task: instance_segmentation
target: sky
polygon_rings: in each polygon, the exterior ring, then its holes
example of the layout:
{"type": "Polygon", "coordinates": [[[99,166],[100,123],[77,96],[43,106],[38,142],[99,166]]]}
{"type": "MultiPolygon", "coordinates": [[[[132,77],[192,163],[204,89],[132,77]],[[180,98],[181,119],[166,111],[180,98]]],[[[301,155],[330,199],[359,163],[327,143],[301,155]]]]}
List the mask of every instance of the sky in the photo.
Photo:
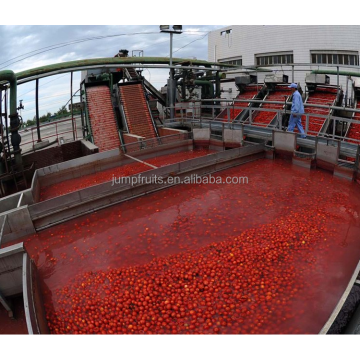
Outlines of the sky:
{"type": "MultiPolygon", "coordinates": [[[[26,70],[46,65],[69,61],[96,58],[112,57],[121,49],[127,49],[130,56],[169,57],[170,53],[170,36],[166,33],[160,33],[158,25],[24,25],[20,26],[6,25],[0,25],[1,48],[5,50],[0,52],[0,71],[9,69],[15,72],[26,70]]],[[[173,35],[173,57],[188,58],[195,58],[201,60],[207,60],[207,50],[208,32],[227,25],[184,25],[182,34],[173,35]]],[[[71,92],[70,81],[70,74],[62,74],[39,79],[39,104],[40,116],[48,112],[54,113],[69,101],[71,92]]],[[[35,81],[18,86],[18,100],[22,100],[24,107],[20,112],[25,122],[35,116],[35,81]]],[[[168,77],[168,69],[145,69],[142,74],[158,89],[165,85],[168,77]]],[[[73,83],[73,92],[79,89],[81,79],[80,72],[75,72],[73,83]]],[[[73,99],[74,103],[78,101],[78,97],[73,99]]]]}
{"type": "MultiPolygon", "coordinates": [[[[121,49],[127,49],[130,55],[165,57],[170,55],[170,35],[159,32],[159,23],[169,23],[183,24],[183,34],[173,36],[173,56],[183,58],[195,58],[199,60],[207,60],[208,33],[231,24],[245,24],[249,25],[268,24],[317,24],[321,21],[332,24],[341,24],[343,17],[335,17],[319,3],[303,0],[296,10],[290,6],[288,1],[272,0],[271,3],[261,0],[256,3],[228,0],[223,3],[212,3],[200,0],[195,3],[160,0],[154,0],[148,3],[140,3],[104,0],[100,6],[82,0],[72,1],[65,0],[50,4],[39,0],[29,1],[18,0],[14,6],[7,2],[2,5],[2,14],[12,14],[2,17],[0,28],[0,71],[7,69],[17,72],[34,68],[40,66],[81,59],[112,57],[121,49]]],[[[40,115],[57,111],[70,100],[70,73],[44,78],[39,80],[40,115]]],[[[25,122],[35,116],[35,81],[18,86],[18,100],[22,100],[25,108],[20,112],[25,122]]],[[[165,85],[169,75],[168,70],[145,69],[142,74],[158,89],[165,85]]],[[[73,93],[80,88],[80,72],[75,72],[73,83],[73,93]]],[[[354,13],[346,11],[347,23],[358,23],[354,13]]],[[[338,10],[347,9],[350,1],[344,0],[338,10]]]]}

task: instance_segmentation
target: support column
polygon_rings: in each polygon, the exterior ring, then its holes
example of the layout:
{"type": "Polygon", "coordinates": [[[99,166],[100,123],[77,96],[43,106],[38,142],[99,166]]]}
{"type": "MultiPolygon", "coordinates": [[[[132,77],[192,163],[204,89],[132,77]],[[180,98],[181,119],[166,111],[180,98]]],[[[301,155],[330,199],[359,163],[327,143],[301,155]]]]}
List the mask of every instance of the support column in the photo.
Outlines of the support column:
{"type": "Polygon", "coordinates": [[[71,117],[73,133],[73,139],[75,142],[75,130],[73,114],[73,73],[71,70],[71,117]]]}
{"type": "Polygon", "coordinates": [[[39,92],[39,79],[36,79],[36,92],[35,96],[36,108],[36,119],[37,131],[37,135],[38,139],[37,142],[41,142],[40,126],[39,115],[39,96],[38,90],[39,92]]]}
{"type": "Polygon", "coordinates": [[[8,313],[9,317],[11,318],[15,317],[13,315],[13,312],[10,302],[6,300],[4,296],[2,294],[0,290],[0,302],[4,307],[8,313]]]}

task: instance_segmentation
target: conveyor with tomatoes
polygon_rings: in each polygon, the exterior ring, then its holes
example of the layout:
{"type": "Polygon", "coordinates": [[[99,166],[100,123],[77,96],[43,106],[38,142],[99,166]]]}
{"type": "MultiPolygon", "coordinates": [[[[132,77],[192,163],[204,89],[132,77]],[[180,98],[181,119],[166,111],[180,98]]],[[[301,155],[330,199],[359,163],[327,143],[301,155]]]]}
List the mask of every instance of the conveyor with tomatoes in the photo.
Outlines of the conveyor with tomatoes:
{"type": "MultiPolygon", "coordinates": [[[[276,115],[276,112],[272,111],[260,111],[254,116],[252,120],[254,125],[264,127],[268,126],[273,119],[276,115]]],[[[265,101],[279,101],[284,102],[286,96],[291,96],[291,91],[288,87],[277,85],[274,91],[270,92],[265,99],[265,101]]],[[[284,106],[284,104],[270,104],[264,103],[260,109],[282,109],[284,106]]]]}
{"type": "Polygon", "coordinates": [[[129,129],[130,134],[132,134],[144,137],[146,139],[153,138],[157,137],[155,126],[152,120],[151,114],[147,102],[142,84],[137,83],[135,84],[123,85],[119,86],[120,101],[123,107],[125,116],[127,124],[129,129]]]}
{"type": "MultiPolygon", "coordinates": [[[[323,115],[329,115],[329,109],[325,108],[310,107],[305,105],[311,104],[312,105],[333,105],[337,95],[337,88],[317,87],[315,92],[309,94],[304,107],[306,113],[309,113],[323,115]]],[[[310,134],[317,135],[320,131],[326,120],[326,117],[309,116],[309,126],[308,131],[310,134]]],[[[305,130],[305,119],[303,116],[303,126],[305,130]]]]}
{"type": "Polygon", "coordinates": [[[99,86],[94,86],[86,88],[87,108],[94,144],[98,146],[100,152],[117,148],[120,146],[120,142],[115,116],[112,105],[109,86],[101,85],[99,86]]]}
{"type": "MultiPolygon", "coordinates": [[[[252,99],[258,94],[259,90],[257,86],[246,86],[245,91],[238,95],[235,99],[238,100],[250,100],[252,99]]],[[[233,107],[229,109],[230,121],[234,120],[241,114],[244,109],[238,107],[246,107],[250,104],[243,102],[236,102],[235,100],[233,107]]],[[[228,115],[227,108],[225,108],[216,118],[216,120],[223,121],[228,121],[228,115]]]]}
{"type": "MultiPolygon", "coordinates": [[[[358,121],[359,123],[351,123],[347,134],[346,137],[349,139],[346,141],[353,143],[360,143],[360,118],[360,113],[355,113],[352,119],[353,120],[358,121]]],[[[360,98],[358,98],[357,101],[355,108],[356,110],[360,110],[360,101],[359,103],[360,98]]]]}

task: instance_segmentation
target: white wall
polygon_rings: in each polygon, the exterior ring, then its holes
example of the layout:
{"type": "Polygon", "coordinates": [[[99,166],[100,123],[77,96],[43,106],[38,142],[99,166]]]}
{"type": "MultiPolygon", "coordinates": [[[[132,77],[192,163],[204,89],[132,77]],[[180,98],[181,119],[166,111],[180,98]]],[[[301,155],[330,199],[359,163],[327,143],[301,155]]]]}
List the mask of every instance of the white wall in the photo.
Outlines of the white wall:
{"type": "MultiPolygon", "coordinates": [[[[308,64],[311,60],[310,50],[336,50],[360,51],[360,26],[351,25],[254,25],[233,25],[210,32],[208,39],[208,61],[217,61],[226,58],[242,57],[243,66],[251,66],[255,65],[255,54],[288,51],[293,51],[294,61],[295,64],[305,63],[308,64]],[[229,34],[221,36],[221,32],[229,29],[233,31],[229,34]]],[[[277,65],[272,68],[281,71],[282,68],[289,77],[289,81],[293,81],[299,83],[304,87],[306,74],[318,68],[317,66],[305,67],[296,66],[293,79],[289,66],[281,68],[281,65],[277,65]]],[[[360,67],[348,67],[339,69],[360,73],[360,67]]],[[[340,75],[340,84],[345,91],[346,85],[346,78],[340,75]]],[[[337,76],[330,76],[330,85],[337,85],[337,76]]],[[[258,74],[258,78],[259,82],[263,82],[264,74],[258,74]]],[[[235,97],[237,93],[236,88],[234,87],[230,98],[235,97]]],[[[223,88],[230,86],[223,84],[223,88]]],[[[329,68],[335,71],[336,67],[329,68]]]]}

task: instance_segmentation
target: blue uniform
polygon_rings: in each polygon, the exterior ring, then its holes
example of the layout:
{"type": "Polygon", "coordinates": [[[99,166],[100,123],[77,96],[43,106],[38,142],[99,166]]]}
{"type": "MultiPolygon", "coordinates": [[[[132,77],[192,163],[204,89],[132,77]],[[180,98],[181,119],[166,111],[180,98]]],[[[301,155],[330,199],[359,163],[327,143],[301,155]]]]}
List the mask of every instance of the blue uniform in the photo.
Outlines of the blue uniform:
{"type": "Polygon", "coordinates": [[[289,120],[288,131],[293,132],[293,131],[295,127],[296,126],[302,135],[302,137],[306,137],[305,132],[302,126],[301,121],[301,114],[304,114],[304,108],[302,98],[300,93],[296,90],[293,94],[292,99],[292,103],[290,119],[289,120]],[[295,114],[299,114],[300,115],[295,115],[295,114]]]}

